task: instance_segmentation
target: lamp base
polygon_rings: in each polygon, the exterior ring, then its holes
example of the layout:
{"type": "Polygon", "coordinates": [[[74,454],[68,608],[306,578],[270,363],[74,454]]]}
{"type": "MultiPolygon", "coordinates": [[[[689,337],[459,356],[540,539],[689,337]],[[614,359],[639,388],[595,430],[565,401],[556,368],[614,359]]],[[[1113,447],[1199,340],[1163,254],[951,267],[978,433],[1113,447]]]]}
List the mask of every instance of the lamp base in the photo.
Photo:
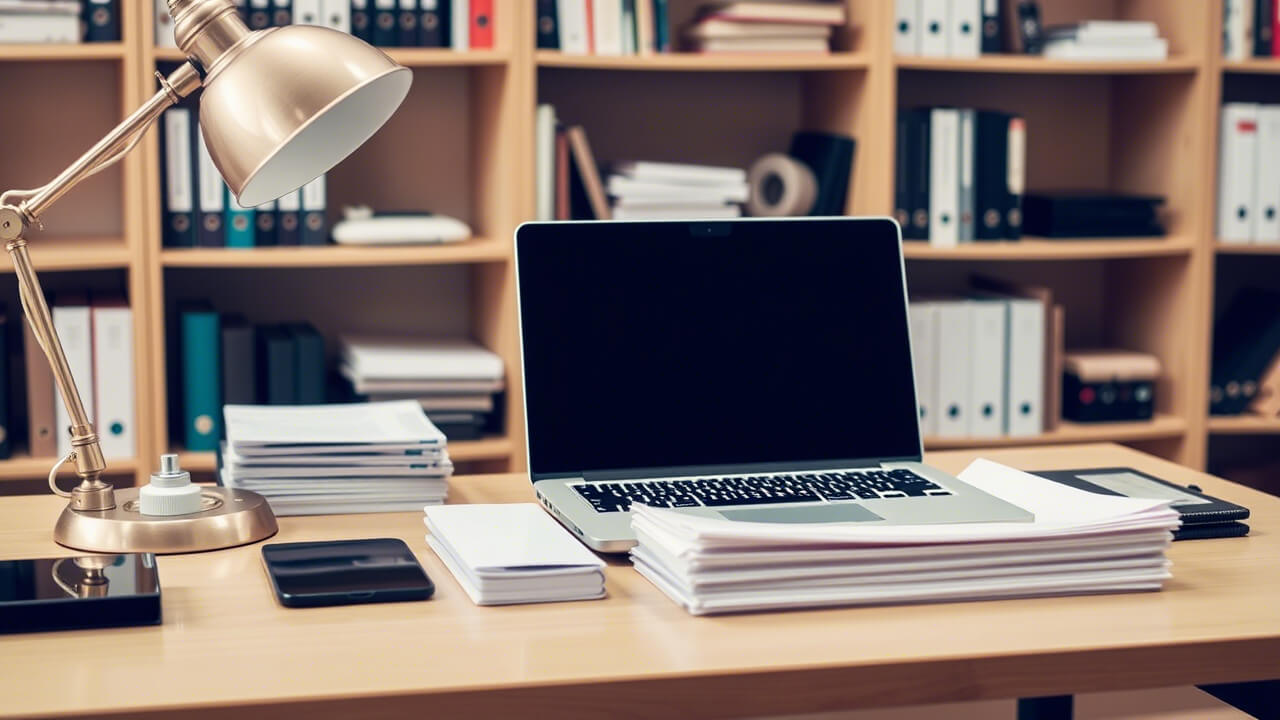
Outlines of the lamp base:
{"type": "Polygon", "coordinates": [[[172,554],[214,550],[256,542],[274,535],[278,529],[275,517],[265,498],[256,493],[242,490],[213,487],[201,489],[203,510],[192,514],[172,516],[150,516],[139,513],[138,487],[116,490],[116,508],[100,511],[76,511],[69,507],[63,511],[55,526],[54,539],[60,545],[84,551],[108,553],[152,552],[158,554],[172,554]]]}

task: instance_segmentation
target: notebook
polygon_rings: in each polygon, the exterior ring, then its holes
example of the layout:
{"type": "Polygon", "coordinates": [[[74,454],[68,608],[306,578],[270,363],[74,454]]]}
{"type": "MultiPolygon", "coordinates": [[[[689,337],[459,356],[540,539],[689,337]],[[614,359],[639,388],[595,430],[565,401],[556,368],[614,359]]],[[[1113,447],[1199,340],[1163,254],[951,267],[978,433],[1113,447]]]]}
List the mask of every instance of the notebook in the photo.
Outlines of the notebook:
{"type": "Polygon", "coordinates": [[[479,606],[596,599],[604,597],[604,563],[571,536],[535,503],[516,504],[475,504],[425,507],[425,522],[429,531],[426,540],[471,599],[479,606]]]}

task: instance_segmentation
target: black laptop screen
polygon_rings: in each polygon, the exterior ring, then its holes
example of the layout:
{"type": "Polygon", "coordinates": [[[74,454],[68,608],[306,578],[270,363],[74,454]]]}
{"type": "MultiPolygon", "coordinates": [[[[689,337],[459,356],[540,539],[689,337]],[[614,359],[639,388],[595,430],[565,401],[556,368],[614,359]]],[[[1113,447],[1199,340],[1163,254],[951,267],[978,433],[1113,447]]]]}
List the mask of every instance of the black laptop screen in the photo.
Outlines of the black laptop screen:
{"type": "Polygon", "coordinates": [[[897,226],[885,220],[827,220],[525,225],[517,233],[518,273],[531,472],[535,478],[574,476],[586,471],[793,463],[802,461],[919,457],[920,448],[897,226]]]}

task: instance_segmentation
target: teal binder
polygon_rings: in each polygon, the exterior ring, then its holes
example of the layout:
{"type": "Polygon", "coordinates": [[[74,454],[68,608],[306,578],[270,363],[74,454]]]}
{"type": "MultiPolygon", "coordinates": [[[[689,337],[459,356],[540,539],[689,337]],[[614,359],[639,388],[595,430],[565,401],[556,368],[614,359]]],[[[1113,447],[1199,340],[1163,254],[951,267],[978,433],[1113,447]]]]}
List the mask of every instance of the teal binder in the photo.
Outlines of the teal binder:
{"type": "Polygon", "coordinates": [[[251,208],[241,208],[229,191],[226,192],[224,229],[226,233],[225,240],[225,247],[246,248],[255,246],[255,210],[251,208]]]}
{"type": "Polygon", "coordinates": [[[191,451],[212,451],[216,449],[222,434],[222,415],[220,322],[218,314],[205,305],[187,307],[181,310],[181,343],[184,431],[182,435],[187,449],[191,451]]]}

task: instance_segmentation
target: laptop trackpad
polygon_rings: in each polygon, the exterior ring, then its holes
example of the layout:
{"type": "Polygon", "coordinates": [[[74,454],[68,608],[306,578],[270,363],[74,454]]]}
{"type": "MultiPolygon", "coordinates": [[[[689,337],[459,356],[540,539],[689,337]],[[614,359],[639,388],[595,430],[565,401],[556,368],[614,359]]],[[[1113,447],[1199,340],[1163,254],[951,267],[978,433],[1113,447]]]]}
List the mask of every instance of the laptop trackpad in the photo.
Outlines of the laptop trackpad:
{"type": "Polygon", "coordinates": [[[759,508],[719,511],[728,520],[738,521],[776,523],[824,523],[874,521],[884,519],[859,504],[848,503],[817,506],[759,508]]]}

